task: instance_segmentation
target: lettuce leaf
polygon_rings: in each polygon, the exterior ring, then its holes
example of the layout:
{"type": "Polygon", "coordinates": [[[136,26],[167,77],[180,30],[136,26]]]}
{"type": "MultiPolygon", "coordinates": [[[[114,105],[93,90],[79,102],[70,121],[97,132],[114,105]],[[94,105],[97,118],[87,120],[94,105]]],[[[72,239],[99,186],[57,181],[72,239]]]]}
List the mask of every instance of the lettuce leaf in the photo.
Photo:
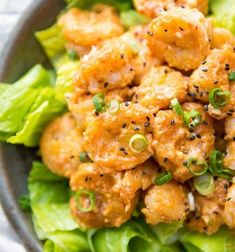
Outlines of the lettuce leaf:
{"type": "Polygon", "coordinates": [[[215,25],[228,29],[234,34],[235,34],[235,7],[234,0],[211,0],[210,3],[210,7],[212,14],[212,16],[215,22],[215,25]]]}
{"type": "Polygon", "coordinates": [[[188,252],[231,252],[235,251],[235,231],[230,230],[226,227],[222,227],[218,232],[214,234],[209,236],[207,235],[195,232],[191,232],[187,230],[184,231],[181,236],[180,239],[184,246],[188,252]]]}
{"type": "Polygon", "coordinates": [[[69,59],[66,52],[65,45],[65,41],[62,32],[60,28],[57,24],[54,24],[54,25],[44,30],[36,32],[35,35],[37,39],[41,45],[49,59],[52,65],[55,69],[57,69],[64,63],[68,61],[69,61],[69,59]]]}
{"type": "Polygon", "coordinates": [[[126,29],[130,29],[131,27],[143,24],[146,24],[151,21],[150,20],[149,18],[141,14],[134,10],[127,10],[129,11],[124,11],[120,13],[120,17],[123,24],[126,29]]]}

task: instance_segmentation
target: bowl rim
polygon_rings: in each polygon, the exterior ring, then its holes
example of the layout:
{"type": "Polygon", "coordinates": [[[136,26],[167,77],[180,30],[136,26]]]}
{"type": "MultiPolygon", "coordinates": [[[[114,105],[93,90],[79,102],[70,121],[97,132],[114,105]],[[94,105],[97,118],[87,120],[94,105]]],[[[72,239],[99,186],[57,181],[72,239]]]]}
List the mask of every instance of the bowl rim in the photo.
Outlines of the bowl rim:
{"type": "MultiPolygon", "coordinates": [[[[40,244],[37,238],[32,235],[32,233],[25,224],[25,221],[19,217],[22,213],[19,208],[17,203],[14,199],[14,194],[11,188],[11,184],[6,172],[6,166],[4,163],[3,153],[4,145],[0,143],[0,198],[2,207],[12,227],[27,251],[34,252],[40,252],[41,248],[40,244]]],[[[41,5],[46,1],[44,0],[38,0],[32,2],[23,13],[18,22],[13,26],[12,30],[17,27],[14,33],[10,34],[7,39],[3,46],[4,50],[1,51],[0,58],[1,58],[0,65],[0,80],[4,80],[7,72],[7,69],[11,67],[11,58],[15,52],[15,42],[19,40],[21,36],[22,31],[27,28],[28,20],[32,20],[36,12],[40,10],[41,5]]]]}

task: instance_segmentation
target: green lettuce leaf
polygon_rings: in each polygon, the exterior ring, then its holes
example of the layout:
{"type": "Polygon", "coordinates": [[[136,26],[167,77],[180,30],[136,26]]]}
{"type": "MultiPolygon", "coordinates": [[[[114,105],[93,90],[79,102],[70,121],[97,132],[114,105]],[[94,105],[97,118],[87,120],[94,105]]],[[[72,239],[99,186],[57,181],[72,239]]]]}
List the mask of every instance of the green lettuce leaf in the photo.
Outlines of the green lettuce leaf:
{"type": "Polygon", "coordinates": [[[44,30],[36,32],[35,35],[37,39],[41,45],[49,59],[55,69],[58,69],[61,65],[69,60],[65,47],[65,41],[62,32],[60,28],[57,24],[54,24],[54,25],[44,30]]]}
{"type": "Polygon", "coordinates": [[[207,235],[195,232],[191,232],[187,230],[184,231],[181,236],[180,239],[184,246],[188,252],[234,252],[235,250],[235,231],[230,230],[226,227],[222,227],[218,232],[214,234],[209,236],[207,235]]]}
{"type": "Polygon", "coordinates": [[[139,13],[134,10],[127,10],[129,11],[124,11],[120,13],[120,17],[123,24],[126,29],[130,29],[131,27],[143,24],[146,24],[151,21],[150,20],[149,18],[139,13]]]}
{"type": "Polygon", "coordinates": [[[234,0],[211,0],[210,3],[210,7],[212,14],[212,16],[217,26],[222,27],[228,29],[234,34],[235,34],[235,7],[234,0]]]}

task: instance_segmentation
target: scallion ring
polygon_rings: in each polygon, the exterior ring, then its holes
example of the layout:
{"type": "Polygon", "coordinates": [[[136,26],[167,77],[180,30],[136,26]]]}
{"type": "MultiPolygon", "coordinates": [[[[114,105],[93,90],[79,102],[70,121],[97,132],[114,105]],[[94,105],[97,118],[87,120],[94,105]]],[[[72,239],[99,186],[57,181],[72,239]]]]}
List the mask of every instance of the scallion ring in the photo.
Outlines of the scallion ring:
{"type": "Polygon", "coordinates": [[[206,162],[198,160],[197,158],[191,157],[193,158],[189,158],[186,162],[186,164],[185,164],[188,169],[193,175],[198,176],[205,174],[207,172],[208,166],[206,162]],[[193,166],[201,167],[200,171],[199,169],[198,171],[193,169],[193,166]]]}
{"type": "Polygon", "coordinates": [[[120,104],[119,101],[118,101],[114,99],[112,99],[109,103],[108,108],[107,108],[109,113],[112,114],[114,114],[118,112],[120,108],[120,104]]]}
{"type": "Polygon", "coordinates": [[[172,173],[170,172],[165,172],[163,173],[155,179],[154,183],[157,185],[159,185],[159,186],[169,182],[173,177],[172,173]]]}
{"type": "Polygon", "coordinates": [[[210,165],[209,169],[213,175],[217,175],[223,172],[224,168],[223,161],[223,155],[220,151],[216,150],[215,150],[211,152],[210,159],[210,165]]]}
{"type": "Polygon", "coordinates": [[[205,174],[194,178],[193,181],[194,186],[198,193],[204,196],[207,196],[214,192],[215,188],[215,184],[213,176],[209,173],[207,173],[205,174]]]}
{"type": "Polygon", "coordinates": [[[96,112],[101,113],[106,111],[106,106],[105,97],[103,93],[100,93],[96,94],[93,98],[93,102],[96,112]]]}
{"type": "Polygon", "coordinates": [[[132,152],[137,153],[141,153],[147,146],[147,140],[145,136],[140,134],[136,134],[132,136],[129,141],[129,147],[132,152]]]}
{"type": "Polygon", "coordinates": [[[219,88],[214,88],[216,89],[212,89],[209,93],[209,101],[212,106],[217,109],[218,109],[225,106],[229,101],[231,97],[231,93],[228,91],[223,91],[223,90],[219,88]]]}
{"type": "Polygon", "coordinates": [[[235,81],[235,71],[231,72],[229,74],[229,80],[231,81],[235,81]]]}
{"type": "Polygon", "coordinates": [[[201,114],[197,111],[196,110],[192,110],[189,112],[185,111],[184,114],[183,119],[184,117],[184,122],[189,128],[193,128],[200,124],[201,120],[201,114]]]}
{"type": "Polygon", "coordinates": [[[75,199],[76,205],[79,211],[84,212],[90,212],[90,211],[94,210],[96,204],[95,193],[86,189],[79,189],[75,194],[75,199]]]}
{"type": "Polygon", "coordinates": [[[171,106],[174,111],[179,115],[182,116],[184,115],[184,112],[177,98],[175,98],[171,100],[171,106]]]}

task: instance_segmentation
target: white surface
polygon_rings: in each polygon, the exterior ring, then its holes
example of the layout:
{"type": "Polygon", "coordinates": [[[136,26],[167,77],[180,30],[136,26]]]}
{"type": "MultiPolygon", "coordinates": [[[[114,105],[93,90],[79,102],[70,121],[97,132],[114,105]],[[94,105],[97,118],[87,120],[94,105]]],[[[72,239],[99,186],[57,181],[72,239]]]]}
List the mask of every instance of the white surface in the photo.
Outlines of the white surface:
{"type": "MultiPolygon", "coordinates": [[[[13,32],[17,28],[16,24],[23,12],[25,11],[32,0],[0,0],[0,50],[3,49],[3,46],[7,38],[9,33],[13,32]]],[[[0,252],[25,252],[25,251],[14,231],[10,225],[0,205],[0,252]]]]}

